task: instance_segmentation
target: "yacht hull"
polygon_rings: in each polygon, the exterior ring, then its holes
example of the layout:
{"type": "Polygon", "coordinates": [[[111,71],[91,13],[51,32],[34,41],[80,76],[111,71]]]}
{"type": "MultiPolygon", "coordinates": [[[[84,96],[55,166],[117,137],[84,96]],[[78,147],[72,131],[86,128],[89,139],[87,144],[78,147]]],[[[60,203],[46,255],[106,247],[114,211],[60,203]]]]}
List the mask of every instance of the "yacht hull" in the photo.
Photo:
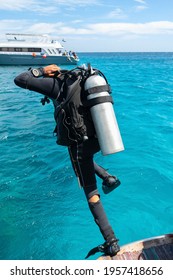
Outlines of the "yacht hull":
{"type": "Polygon", "coordinates": [[[76,65],[78,62],[78,60],[77,60],[72,57],[70,57],[70,58],[64,55],[60,56],[48,56],[44,57],[40,55],[34,56],[30,55],[14,54],[15,55],[7,54],[0,54],[0,65],[4,65],[8,66],[13,65],[19,66],[17,65],[47,65],[51,64],[64,65],[76,65]]]}

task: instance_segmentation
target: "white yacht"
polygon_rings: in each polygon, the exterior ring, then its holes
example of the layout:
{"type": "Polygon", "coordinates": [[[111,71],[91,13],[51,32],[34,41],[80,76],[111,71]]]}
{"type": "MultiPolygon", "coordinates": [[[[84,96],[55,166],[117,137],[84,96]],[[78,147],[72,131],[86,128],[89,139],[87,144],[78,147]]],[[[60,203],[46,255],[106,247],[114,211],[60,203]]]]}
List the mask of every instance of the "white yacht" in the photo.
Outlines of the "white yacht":
{"type": "Polygon", "coordinates": [[[25,34],[17,34],[8,33],[6,36],[6,41],[0,43],[0,65],[46,65],[50,64],[65,65],[78,64],[79,59],[75,52],[68,51],[64,50],[64,48],[59,41],[52,39],[47,35],[25,34]]]}

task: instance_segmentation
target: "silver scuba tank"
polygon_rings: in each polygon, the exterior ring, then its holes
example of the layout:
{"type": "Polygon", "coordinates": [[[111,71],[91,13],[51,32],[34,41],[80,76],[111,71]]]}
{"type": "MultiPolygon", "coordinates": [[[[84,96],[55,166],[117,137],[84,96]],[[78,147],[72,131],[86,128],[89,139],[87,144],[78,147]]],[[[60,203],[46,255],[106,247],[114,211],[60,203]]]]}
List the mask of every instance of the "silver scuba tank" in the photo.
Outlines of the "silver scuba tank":
{"type": "Polygon", "coordinates": [[[124,150],[124,146],[122,140],[120,132],[114,111],[112,103],[110,99],[111,98],[109,93],[106,89],[107,82],[103,77],[97,74],[89,76],[85,82],[84,88],[87,93],[87,102],[90,102],[91,106],[90,107],[91,116],[94,124],[100,147],[102,154],[105,155],[116,153],[124,150]]]}

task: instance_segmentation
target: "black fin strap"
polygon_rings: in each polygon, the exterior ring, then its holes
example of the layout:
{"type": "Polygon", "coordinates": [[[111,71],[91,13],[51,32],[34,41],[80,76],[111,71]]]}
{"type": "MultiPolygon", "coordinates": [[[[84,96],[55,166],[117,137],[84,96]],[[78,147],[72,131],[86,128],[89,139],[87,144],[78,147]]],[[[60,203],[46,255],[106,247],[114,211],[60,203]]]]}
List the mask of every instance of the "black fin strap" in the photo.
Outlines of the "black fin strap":
{"type": "Polygon", "coordinates": [[[86,259],[92,255],[96,254],[94,253],[102,252],[106,254],[107,252],[107,248],[116,241],[117,243],[119,240],[120,239],[115,239],[113,238],[110,242],[106,242],[90,250],[85,258],[86,259]]]}

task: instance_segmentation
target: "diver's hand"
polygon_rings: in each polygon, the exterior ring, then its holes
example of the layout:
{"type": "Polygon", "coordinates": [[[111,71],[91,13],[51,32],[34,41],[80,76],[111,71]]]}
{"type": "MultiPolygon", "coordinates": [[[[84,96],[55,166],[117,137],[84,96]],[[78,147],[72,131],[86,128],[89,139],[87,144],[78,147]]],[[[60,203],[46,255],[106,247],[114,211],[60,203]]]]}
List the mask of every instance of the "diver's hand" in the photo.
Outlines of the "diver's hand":
{"type": "MultiPolygon", "coordinates": [[[[46,66],[43,68],[44,74],[44,76],[50,77],[54,77],[55,73],[59,73],[58,72],[60,73],[60,67],[56,66],[58,65],[53,64],[51,65],[46,66]]],[[[57,76],[59,76],[58,74],[57,76]]]]}

